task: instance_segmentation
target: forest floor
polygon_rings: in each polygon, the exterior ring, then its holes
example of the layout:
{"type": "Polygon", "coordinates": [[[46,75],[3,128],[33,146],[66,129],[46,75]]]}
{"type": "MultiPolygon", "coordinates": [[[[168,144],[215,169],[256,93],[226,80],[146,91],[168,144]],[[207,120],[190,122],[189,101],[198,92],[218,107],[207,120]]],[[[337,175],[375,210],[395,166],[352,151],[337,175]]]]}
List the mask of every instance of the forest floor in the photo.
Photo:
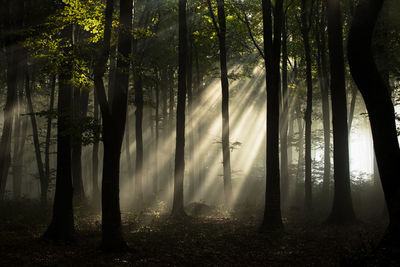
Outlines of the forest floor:
{"type": "MultiPolygon", "coordinates": [[[[322,226],[317,220],[311,221],[285,219],[285,229],[283,233],[258,233],[259,219],[255,216],[228,215],[222,212],[207,216],[190,217],[181,221],[171,220],[169,215],[150,210],[139,213],[122,213],[124,236],[132,251],[123,253],[104,253],[98,249],[101,239],[101,217],[83,209],[75,208],[76,240],[70,244],[48,242],[40,238],[45,230],[51,215],[51,208],[41,208],[38,204],[28,201],[4,203],[0,205],[0,266],[354,266],[362,265],[379,266],[383,261],[375,256],[372,252],[384,232],[385,224],[381,222],[363,222],[356,225],[344,227],[322,226]]],[[[384,263],[396,267],[396,261],[384,263]]]]}

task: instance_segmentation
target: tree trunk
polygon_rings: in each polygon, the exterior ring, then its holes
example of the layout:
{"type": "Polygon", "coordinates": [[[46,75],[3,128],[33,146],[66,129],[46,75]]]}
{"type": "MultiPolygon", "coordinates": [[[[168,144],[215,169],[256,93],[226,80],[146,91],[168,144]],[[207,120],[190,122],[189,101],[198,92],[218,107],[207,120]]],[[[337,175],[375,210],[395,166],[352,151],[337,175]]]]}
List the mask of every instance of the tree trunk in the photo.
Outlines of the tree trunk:
{"type": "Polygon", "coordinates": [[[129,70],[130,62],[125,58],[129,58],[131,53],[131,38],[130,34],[132,27],[132,1],[128,0],[120,0],[120,13],[118,39],[118,52],[115,83],[113,89],[111,106],[107,100],[103,79],[106,65],[110,50],[111,29],[113,10],[113,0],[108,0],[106,4],[105,16],[104,37],[103,45],[97,59],[94,70],[94,78],[95,86],[100,105],[103,122],[102,132],[104,148],[102,187],[102,249],[109,251],[116,251],[127,250],[128,248],[122,236],[122,231],[119,198],[120,153],[125,129],[127,109],[127,97],[129,78],[129,70]]]}
{"type": "Polygon", "coordinates": [[[340,2],[333,0],[328,0],[327,4],[328,24],[328,37],[331,77],[332,120],[333,128],[334,165],[334,191],[333,206],[329,217],[328,222],[341,224],[346,223],[352,223],[356,220],[352,204],[350,185],[349,160],[348,137],[347,112],[345,81],[345,74],[341,17],[340,2]]]}
{"type": "Polygon", "coordinates": [[[280,198],[280,182],[279,159],[279,103],[280,69],[281,36],[283,5],[283,0],[278,0],[275,2],[274,17],[274,23],[272,27],[272,8],[270,0],[262,0],[264,49],[266,73],[267,105],[267,118],[266,125],[267,129],[266,160],[266,187],[264,217],[260,231],[267,231],[277,229],[281,229],[283,226],[281,215],[280,198]],[[271,32],[274,25],[274,33],[271,32]]]}
{"type": "Polygon", "coordinates": [[[12,165],[13,181],[13,198],[18,200],[21,196],[22,166],[23,155],[20,148],[24,145],[25,141],[23,138],[22,128],[22,124],[26,121],[24,117],[20,115],[24,113],[22,109],[23,97],[23,84],[24,80],[23,78],[23,74],[18,76],[17,90],[18,90],[16,98],[16,104],[14,112],[14,143],[12,165]]]}
{"type": "Polygon", "coordinates": [[[307,96],[307,102],[305,114],[305,211],[309,213],[312,209],[312,170],[311,147],[312,108],[312,75],[311,71],[312,71],[311,53],[309,37],[310,26],[309,25],[311,22],[308,21],[309,12],[307,11],[306,0],[302,0],[301,26],[301,30],[302,34],[304,47],[305,51],[306,69],[307,96]]]}
{"type": "Polygon", "coordinates": [[[52,76],[50,97],[49,110],[49,115],[47,118],[47,126],[45,144],[45,175],[47,183],[48,184],[50,180],[50,149],[51,141],[52,123],[52,119],[54,107],[55,90],[56,82],[56,76],[54,73],[52,76]]]}
{"type": "Polygon", "coordinates": [[[194,14],[189,14],[190,27],[188,36],[187,65],[187,97],[188,101],[187,108],[187,118],[189,129],[188,152],[188,156],[187,158],[189,163],[189,173],[188,177],[189,183],[189,199],[192,199],[195,193],[195,179],[194,170],[195,166],[194,161],[194,132],[192,120],[193,102],[193,85],[192,81],[193,73],[193,55],[192,51],[193,45],[193,31],[192,29],[193,25],[191,17],[194,14]]]}
{"type": "Polygon", "coordinates": [[[351,128],[354,116],[354,112],[356,104],[357,95],[357,91],[355,87],[351,86],[351,98],[350,109],[348,119],[348,131],[350,136],[350,134],[351,128]]]}
{"type": "Polygon", "coordinates": [[[179,0],[179,58],[178,81],[178,99],[176,116],[176,146],[175,159],[174,182],[174,188],[172,212],[172,216],[175,218],[181,218],[187,215],[184,210],[183,188],[185,165],[184,153],[185,139],[185,117],[186,95],[186,68],[187,46],[187,36],[186,13],[186,8],[187,0],[179,0]]]}
{"type": "Polygon", "coordinates": [[[73,114],[75,127],[74,128],[75,134],[74,132],[72,143],[72,167],[73,189],[74,199],[76,203],[82,203],[84,199],[84,192],[82,176],[82,164],[81,160],[82,152],[82,142],[81,144],[82,133],[79,126],[82,119],[83,118],[81,112],[80,108],[81,104],[81,92],[80,88],[75,87],[73,90],[73,110],[74,110],[73,114]]]}
{"type": "MultiPolygon", "coordinates": [[[[96,132],[95,140],[93,145],[92,158],[92,203],[96,210],[100,209],[100,198],[99,181],[98,183],[99,177],[98,172],[99,166],[98,162],[99,140],[100,136],[98,132],[96,132]]],[[[94,94],[94,121],[96,125],[100,125],[99,110],[99,103],[97,93],[95,89],[94,94]]]]}
{"type": "MultiPolygon", "coordinates": [[[[73,239],[74,231],[74,225],[73,206],[72,202],[73,198],[73,192],[71,166],[71,136],[69,132],[71,130],[72,90],[70,81],[72,78],[72,67],[71,60],[67,60],[59,72],[59,85],[58,108],[57,141],[57,164],[56,185],[53,210],[53,215],[52,220],[47,230],[44,235],[44,238],[55,240],[69,240],[73,239]]],[[[70,53],[67,50],[65,54],[70,53]]],[[[43,172],[43,166],[41,168],[43,172]]],[[[66,31],[71,31],[67,29],[66,31]]]]}
{"type": "Polygon", "coordinates": [[[7,63],[7,96],[5,105],[4,110],[4,119],[2,135],[0,142],[0,200],[4,200],[5,196],[8,174],[11,162],[11,142],[14,107],[16,99],[17,83],[17,73],[18,57],[15,51],[15,44],[10,44],[6,47],[7,63]]]}
{"type": "Polygon", "coordinates": [[[325,30],[326,26],[325,9],[325,3],[323,0],[321,15],[318,26],[316,30],[316,40],[318,52],[317,63],[318,70],[318,74],[320,78],[320,86],[322,102],[322,113],[324,140],[324,170],[323,179],[322,194],[324,198],[325,203],[327,203],[329,196],[330,172],[331,168],[330,149],[330,124],[331,126],[330,118],[329,95],[329,82],[327,66],[326,49],[326,39],[325,30]]]}
{"type": "Polygon", "coordinates": [[[281,163],[280,165],[281,169],[281,188],[282,194],[281,198],[283,203],[287,203],[289,181],[288,164],[288,116],[289,112],[288,99],[288,73],[287,69],[288,61],[287,40],[286,23],[286,17],[281,21],[283,22],[282,29],[282,85],[281,118],[280,141],[281,163]]]}
{"type": "Polygon", "coordinates": [[[130,178],[131,178],[133,174],[133,170],[132,166],[130,148],[130,118],[129,105],[127,109],[126,122],[125,143],[126,165],[127,163],[127,177],[130,178]]]}
{"type": "MultiPolygon", "coordinates": [[[[133,4],[131,0],[120,0],[120,12],[118,40],[118,52],[115,83],[113,87],[112,101],[110,113],[103,113],[104,108],[102,108],[103,124],[104,161],[103,166],[102,193],[102,248],[106,250],[126,250],[127,246],[122,236],[122,231],[119,198],[120,162],[120,153],[125,129],[127,109],[127,97],[129,81],[129,72],[130,62],[126,60],[131,55],[131,39],[130,32],[132,28],[132,12],[133,4]]],[[[105,27],[109,26],[107,22],[105,27]]]]}
{"type": "Polygon", "coordinates": [[[36,160],[39,176],[40,185],[41,191],[41,203],[44,204],[47,202],[47,194],[48,190],[49,180],[45,173],[41,154],[38,129],[35,115],[32,102],[28,68],[26,64],[25,81],[25,87],[26,95],[27,99],[28,109],[30,116],[32,127],[32,131],[36,160]]]}
{"type": "Polygon", "coordinates": [[[143,203],[142,174],[143,176],[143,136],[142,138],[143,130],[142,126],[143,118],[143,95],[142,82],[140,74],[135,74],[135,82],[134,86],[135,92],[136,111],[135,113],[136,117],[135,122],[136,147],[136,162],[135,167],[136,165],[135,174],[135,202],[134,206],[139,208],[142,207],[143,203]]]}
{"type": "Polygon", "coordinates": [[[368,0],[362,0],[357,7],[350,31],[348,43],[348,56],[351,73],[364,99],[367,109],[370,121],[374,144],[374,148],[389,215],[390,222],[383,240],[381,246],[387,246],[400,247],[400,179],[398,171],[398,164],[400,161],[400,152],[396,129],[394,109],[388,89],[379,73],[374,60],[371,45],[373,32],[378,15],[382,7],[384,0],[378,0],[374,1],[368,0]]]}

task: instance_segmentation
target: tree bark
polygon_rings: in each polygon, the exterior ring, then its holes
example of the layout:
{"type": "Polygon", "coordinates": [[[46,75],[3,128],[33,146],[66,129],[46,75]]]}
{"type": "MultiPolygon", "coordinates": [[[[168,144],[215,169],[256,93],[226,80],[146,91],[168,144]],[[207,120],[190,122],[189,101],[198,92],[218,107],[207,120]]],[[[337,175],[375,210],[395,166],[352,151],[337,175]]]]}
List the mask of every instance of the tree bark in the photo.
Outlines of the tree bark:
{"type": "MultiPolygon", "coordinates": [[[[58,108],[57,141],[57,163],[56,186],[53,209],[53,215],[52,220],[44,235],[44,238],[55,240],[69,240],[73,239],[74,231],[74,227],[73,206],[72,202],[73,198],[72,175],[71,170],[71,136],[69,132],[71,127],[72,95],[71,81],[72,77],[72,68],[71,59],[67,59],[64,65],[59,71],[59,85],[58,108]]],[[[71,27],[67,27],[66,32],[69,32],[71,27]]],[[[66,51],[67,56],[70,51],[66,51]]],[[[71,36],[69,33],[67,36],[71,36]]],[[[41,168],[43,171],[43,166],[41,168]]]]}
{"type": "Polygon", "coordinates": [[[56,76],[57,75],[53,74],[51,80],[50,96],[49,111],[49,115],[47,118],[47,126],[45,144],[45,175],[47,183],[48,184],[50,180],[50,150],[51,140],[52,124],[52,120],[54,108],[55,92],[56,80],[56,76]]]}
{"type": "Polygon", "coordinates": [[[331,75],[331,89],[332,111],[333,138],[334,156],[334,196],[332,209],[327,222],[342,224],[345,223],[351,223],[355,222],[355,215],[352,204],[350,185],[349,160],[348,137],[347,112],[345,81],[345,74],[341,17],[340,2],[333,0],[328,0],[327,4],[328,24],[328,39],[330,63],[331,75]]]}
{"type": "MultiPolygon", "coordinates": [[[[98,159],[99,145],[99,141],[100,135],[96,132],[95,140],[93,145],[92,158],[92,203],[96,210],[100,209],[100,198],[99,181],[98,183],[99,177],[98,172],[99,168],[98,159]]],[[[96,125],[100,125],[99,108],[99,103],[97,93],[95,89],[94,94],[94,121],[96,125]]]]}
{"type": "Polygon", "coordinates": [[[312,70],[311,53],[309,37],[310,25],[311,21],[308,21],[309,13],[307,6],[306,7],[307,0],[302,0],[301,25],[301,29],[304,47],[305,51],[306,71],[307,95],[307,102],[305,114],[305,211],[309,213],[312,209],[312,170],[311,147],[312,109],[312,99],[313,95],[312,90],[312,70]]]}
{"type": "Polygon", "coordinates": [[[4,109],[4,121],[2,134],[0,142],[0,200],[4,200],[5,196],[8,174],[11,163],[11,146],[12,126],[15,101],[16,101],[17,81],[17,71],[18,57],[15,51],[16,48],[14,43],[8,42],[10,43],[6,46],[7,64],[7,92],[6,103],[4,109]]]}
{"type": "Polygon", "coordinates": [[[187,34],[186,11],[187,0],[179,0],[179,58],[178,81],[178,99],[176,116],[176,147],[175,158],[174,181],[174,188],[172,212],[172,217],[177,218],[181,218],[186,216],[184,209],[183,189],[185,165],[184,153],[185,139],[185,117],[186,95],[186,68],[187,46],[187,34]]]}
{"type": "Polygon", "coordinates": [[[280,181],[279,158],[279,108],[280,74],[281,35],[283,11],[283,0],[278,0],[275,2],[274,15],[274,22],[272,27],[272,8],[270,0],[262,0],[264,49],[266,73],[267,105],[267,122],[266,167],[266,187],[264,217],[261,227],[261,231],[267,231],[277,229],[281,229],[283,226],[281,215],[280,198],[280,181]]]}
{"type": "Polygon", "coordinates": [[[128,248],[122,236],[122,230],[120,209],[119,196],[120,154],[125,128],[127,108],[127,97],[129,78],[129,70],[130,62],[126,59],[130,57],[131,49],[131,38],[130,34],[132,27],[132,1],[128,0],[120,0],[120,13],[118,39],[118,52],[115,84],[113,87],[112,99],[111,106],[107,100],[103,80],[106,65],[110,50],[111,28],[113,9],[113,0],[108,0],[106,4],[105,16],[104,37],[103,46],[100,51],[95,66],[94,75],[95,86],[99,100],[103,123],[102,132],[104,148],[102,189],[102,249],[109,251],[116,251],[127,250],[128,248]]]}
{"type": "Polygon", "coordinates": [[[318,74],[320,78],[320,86],[322,102],[322,114],[324,138],[324,170],[323,179],[322,194],[326,203],[329,198],[330,170],[331,172],[330,145],[330,124],[331,126],[330,118],[329,95],[329,80],[327,67],[326,48],[326,35],[325,30],[326,26],[325,5],[325,1],[322,1],[322,7],[321,16],[318,21],[318,26],[316,30],[316,40],[318,52],[317,63],[318,70],[318,74]]]}
{"type": "Polygon", "coordinates": [[[37,123],[33,107],[30,88],[29,74],[28,69],[26,64],[25,79],[25,90],[27,98],[28,109],[30,116],[32,127],[32,133],[33,137],[34,145],[36,160],[39,176],[40,185],[41,191],[41,203],[44,204],[47,202],[47,194],[48,190],[49,180],[45,173],[42,158],[40,146],[38,130],[37,123]]]}
{"type": "Polygon", "coordinates": [[[282,106],[280,120],[281,118],[280,141],[281,163],[280,165],[281,169],[281,188],[282,194],[281,198],[283,203],[287,203],[288,191],[289,184],[288,161],[288,120],[289,116],[288,95],[288,73],[287,69],[288,65],[287,37],[286,18],[286,14],[284,19],[283,17],[282,34],[282,99],[281,104],[282,106]]]}
{"type": "MultiPolygon", "coordinates": [[[[17,104],[15,108],[14,121],[14,138],[13,161],[12,167],[13,177],[13,195],[14,199],[19,199],[21,196],[22,183],[24,146],[27,133],[27,122],[26,117],[21,114],[25,113],[23,106],[23,94],[24,82],[23,71],[18,80],[18,89],[17,104]]],[[[19,65],[22,67],[22,64],[19,65]]]]}
{"type": "Polygon", "coordinates": [[[139,208],[142,207],[143,203],[142,174],[143,176],[143,139],[142,135],[143,131],[142,125],[143,121],[143,95],[142,82],[140,74],[135,74],[135,82],[134,84],[136,109],[135,114],[136,118],[135,123],[136,147],[136,162],[135,167],[136,165],[135,174],[135,193],[136,197],[134,206],[139,208]]]}
{"type": "Polygon", "coordinates": [[[398,171],[398,164],[400,161],[400,152],[396,129],[394,109],[388,89],[379,73],[373,57],[372,48],[372,36],[378,15],[382,7],[384,0],[378,0],[374,1],[368,0],[361,0],[357,6],[351,27],[348,42],[348,57],[351,73],[364,99],[370,120],[376,158],[389,215],[389,226],[381,244],[383,246],[389,246],[400,247],[400,179],[398,171]]]}

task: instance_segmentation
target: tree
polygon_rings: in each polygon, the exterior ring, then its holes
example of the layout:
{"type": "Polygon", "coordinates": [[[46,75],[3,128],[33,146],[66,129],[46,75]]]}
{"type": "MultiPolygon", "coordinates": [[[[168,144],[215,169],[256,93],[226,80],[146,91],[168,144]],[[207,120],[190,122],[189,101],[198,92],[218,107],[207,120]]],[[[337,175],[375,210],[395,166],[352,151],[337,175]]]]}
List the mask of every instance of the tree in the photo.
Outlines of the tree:
{"type": "Polygon", "coordinates": [[[113,0],[108,0],[106,4],[104,31],[104,40],[97,59],[94,71],[96,92],[98,97],[103,121],[102,128],[102,133],[104,148],[102,189],[102,248],[105,250],[125,250],[128,248],[122,236],[120,207],[119,198],[119,182],[120,154],[125,127],[127,108],[127,93],[129,78],[129,72],[131,48],[132,8],[132,1],[128,0],[120,0],[120,13],[118,37],[118,53],[116,73],[116,81],[113,87],[113,96],[111,101],[107,101],[103,80],[106,64],[110,49],[111,29],[113,10],[113,0]]]}
{"type": "Polygon", "coordinates": [[[329,190],[330,176],[331,166],[330,143],[330,128],[331,130],[330,123],[329,92],[329,82],[326,53],[327,55],[326,46],[326,6],[325,1],[321,1],[322,9],[320,17],[317,21],[316,28],[316,36],[317,54],[318,52],[317,61],[317,66],[320,84],[320,87],[322,99],[322,113],[323,119],[324,141],[324,165],[323,184],[322,193],[325,198],[324,201],[327,201],[329,196],[329,190]]]}
{"type": "Polygon", "coordinates": [[[217,0],[218,18],[218,25],[214,15],[211,3],[211,0],[207,0],[211,18],[218,36],[219,44],[219,48],[221,77],[222,99],[222,141],[224,182],[225,204],[228,209],[231,205],[232,199],[231,165],[230,156],[229,131],[229,88],[228,75],[227,64],[226,41],[226,29],[225,6],[224,0],[217,0]]]}
{"type": "Polygon", "coordinates": [[[18,38],[18,31],[21,30],[23,21],[23,1],[20,0],[16,1],[6,1],[4,8],[6,10],[4,16],[5,14],[4,26],[10,31],[5,37],[5,49],[7,60],[7,92],[6,103],[4,109],[4,121],[1,139],[0,142],[0,200],[3,200],[5,196],[5,192],[8,174],[11,163],[11,147],[12,125],[14,110],[14,106],[16,101],[18,69],[18,64],[21,58],[17,50],[21,47],[18,38]]]}
{"type": "MultiPolygon", "coordinates": [[[[65,45],[64,51],[66,56],[64,65],[59,70],[59,88],[58,103],[57,142],[57,161],[56,188],[53,207],[53,215],[52,220],[43,238],[55,240],[69,240],[73,239],[74,233],[74,223],[72,199],[73,199],[72,177],[71,168],[71,136],[70,132],[71,126],[72,90],[71,85],[73,66],[72,68],[71,51],[70,46],[65,45]]],[[[71,35],[72,27],[68,25],[64,30],[63,35],[68,39],[71,35]]]]}
{"type": "Polygon", "coordinates": [[[312,81],[312,73],[311,50],[310,46],[309,33],[311,26],[311,18],[312,13],[308,10],[313,7],[307,7],[307,0],[302,0],[301,5],[301,30],[303,41],[305,54],[306,68],[307,97],[307,102],[305,114],[305,211],[310,212],[312,208],[312,189],[311,150],[311,142],[312,112],[312,96],[313,98],[312,89],[313,88],[312,81]]]}
{"type": "Polygon", "coordinates": [[[398,164],[400,161],[400,152],[395,123],[395,114],[388,88],[379,73],[372,52],[372,37],[378,16],[384,2],[384,0],[361,0],[356,8],[349,35],[348,44],[348,57],[351,74],[365,102],[369,117],[373,139],[375,153],[384,193],[389,215],[389,225],[385,235],[381,244],[382,246],[399,247],[400,227],[400,182],[398,170],[398,164]]]}
{"type": "MultiPolygon", "coordinates": [[[[30,84],[29,75],[28,65],[26,64],[25,75],[25,91],[27,99],[28,109],[31,121],[32,127],[35,155],[36,155],[36,160],[40,183],[41,193],[41,201],[44,205],[47,201],[47,194],[49,182],[49,175],[46,174],[41,154],[37,122],[33,107],[30,84]]],[[[25,61],[27,63],[26,58],[25,61]]]]}
{"type": "Polygon", "coordinates": [[[281,39],[283,8],[283,0],[278,0],[275,2],[274,13],[274,23],[272,26],[272,5],[270,0],[262,0],[264,49],[266,74],[267,104],[267,126],[266,181],[266,190],[264,216],[261,227],[261,231],[283,228],[280,204],[280,182],[279,159],[279,101],[280,67],[281,39]]]}
{"type": "Polygon", "coordinates": [[[185,117],[186,95],[186,68],[187,46],[187,33],[186,10],[187,0],[179,0],[179,58],[178,81],[178,98],[176,116],[176,146],[175,159],[174,182],[174,190],[173,199],[172,216],[175,218],[181,218],[187,216],[184,210],[183,193],[183,187],[185,164],[184,157],[185,135],[185,117]]]}
{"type": "Polygon", "coordinates": [[[328,27],[328,38],[331,78],[332,121],[333,127],[334,167],[334,193],[333,206],[328,221],[336,223],[350,223],[355,221],[355,216],[352,204],[350,186],[349,161],[348,136],[347,111],[345,83],[345,77],[342,30],[341,19],[340,2],[332,0],[327,0],[328,27]]]}

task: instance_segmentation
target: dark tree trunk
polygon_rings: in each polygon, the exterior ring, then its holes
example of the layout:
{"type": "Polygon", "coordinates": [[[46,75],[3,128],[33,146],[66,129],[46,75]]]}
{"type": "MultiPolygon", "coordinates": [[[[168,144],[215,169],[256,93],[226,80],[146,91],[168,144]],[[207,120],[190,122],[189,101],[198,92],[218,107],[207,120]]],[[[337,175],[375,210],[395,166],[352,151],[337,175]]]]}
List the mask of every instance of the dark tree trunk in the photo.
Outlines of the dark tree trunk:
{"type": "Polygon", "coordinates": [[[155,124],[156,122],[155,129],[155,136],[156,134],[155,143],[155,168],[154,187],[156,195],[159,191],[160,182],[159,179],[158,159],[159,147],[159,127],[160,117],[159,113],[160,99],[160,94],[159,81],[157,80],[155,85],[156,97],[155,124]]]}
{"type": "Polygon", "coordinates": [[[351,86],[351,96],[350,109],[348,117],[348,131],[350,136],[350,134],[351,128],[354,116],[354,112],[356,104],[357,95],[357,91],[355,87],[351,86]]]}
{"type": "Polygon", "coordinates": [[[374,148],[384,193],[389,214],[389,225],[385,236],[381,245],[400,247],[400,179],[398,169],[398,165],[400,161],[400,152],[396,129],[394,110],[389,91],[378,71],[374,59],[372,51],[372,36],[378,15],[382,7],[384,0],[378,0],[374,1],[368,0],[361,0],[357,6],[351,27],[348,43],[348,56],[351,73],[364,99],[367,109],[370,121],[374,144],[374,148]]]}
{"type": "Polygon", "coordinates": [[[47,201],[47,197],[49,181],[48,176],[46,176],[44,169],[41,152],[40,146],[38,129],[35,115],[32,102],[28,68],[26,65],[25,80],[25,90],[27,99],[28,109],[30,116],[32,127],[32,133],[34,145],[36,160],[39,176],[40,185],[41,191],[41,201],[44,205],[47,201]]]}
{"type": "Polygon", "coordinates": [[[106,6],[105,15],[104,38],[104,42],[96,63],[94,72],[95,76],[94,80],[100,105],[103,121],[102,133],[104,146],[102,189],[102,249],[110,251],[116,251],[125,250],[128,248],[122,236],[121,216],[120,212],[119,193],[120,155],[125,128],[127,108],[127,97],[129,78],[129,70],[130,62],[125,59],[130,57],[131,49],[131,38],[130,34],[132,26],[132,1],[128,0],[120,0],[120,12],[118,42],[118,52],[115,83],[113,87],[112,99],[111,106],[107,100],[103,80],[106,65],[110,50],[111,28],[113,9],[113,0],[108,0],[106,6]]]}
{"type": "Polygon", "coordinates": [[[48,184],[50,180],[50,149],[51,141],[52,123],[52,119],[54,107],[55,92],[56,80],[56,75],[54,74],[53,73],[51,81],[49,111],[49,115],[47,118],[47,126],[45,144],[45,175],[47,183],[48,184]]]}
{"type": "Polygon", "coordinates": [[[288,164],[288,120],[289,116],[288,95],[288,73],[287,69],[288,65],[287,37],[286,20],[286,14],[282,21],[283,22],[282,29],[282,97],[281,106],[282,104],[280,120],[281,119],[280,139],[281,165],[281,190],[282,194],[281,198],[283,203],[287,203],[289,181],[288,164]]]}
{"type": "Polygon", "coordinates": [[[307,0],[302,0],[301,27],[303,42],[305,51],[306,71],[307,95],[307,102],[305,114],[305,211],[309,213],[312,209],[312,170],[311,147],[311,138],[312,116],[312,70],[311,53],[309,37],[310,25],[311,21],[308,21],[309,13],[306,3],[307,3],[307,0]]]}
{"type": "Polygon", "coordinates": [[[303,122],[301,108],[300,103],[297,103],[296,108],[297,117],[298,139],[298,156],[297,169],[295,185],[296,186],[295,193],[296,196],[295,201],[299,201],[300,195],[300,179],[304,171],[303,167],[304,163],[304,124],[303,122]]]}
{"type": "Polygon", "coordinates": [[[84,199],[84,192],[82,176],[82,163],[81,159],[82,153],[82,145],[81,141],[82,133],[79,128],[80,122],[83,117],[80,109],[81,103],[81,92],[80,88],[73,88],[73,105],[74,115],[73,113],[75,127],[74,128],[76,132],[74,133],[72,143],[72,167],[73,187],[74,201],[77,203],[81,203],[84,199]]]}
{"type": "Polygon", "coordinates": [[[338,223],[351,223],[355,221],[355,216],[352,204],[350,185],[349,160],[348,137],[347,112],[345,81],[345,75],[342,31],[341,18],[340,2],[333,0],[328,0],[327,4],[328,24],[328,38],[331,74],[331,88],[332,110],[333,139],[334,155],[334,194],[332,210],[327,222],[338,223]]]}
{"type": "Polygon", "coordinates": [[[231,174],[230,153],[229,130],[229,86],[227,64],[226,41],[226,28],[225,5],[224,0],[217,0],[218,18],[218,24],[217,24],[212,8],[211,2],[212,1],[208,0],[209,11],[213,21],[215,29],[217,33],[219,41],[220,63],[221,77],[222,99],[222,141],[223,163],[224,184],[225,202],[226,207],[230,209],[232,198],[231,200],[232,190],[231,174]]]}
{"type": "Polygon", "coordinates": [[[194,132],[192,120],[193,102],[193,92],[192,88],[193,82],[192,84],[193,78],[192,80],[193,74],[193,52],[192,54],[193,43],[192,20],[190,16],[194,14],[189,14],[190,27],[188,39],[187,62],[187,97],[188,101],[187,108],[187,118],[189,129],[188,152],[188,156],[187,158],[189,163],[189,173],[188,177],[189,183],[189,192],[190,200],[194,196],[195,192],[195,179],[194,170],[195,166],[194,161],[194,141],[193,132],[194,132]]]}
{"type": "Polygon", "coordinates": [[[135,102],[136,106],[135,117],[136,115],[135,124],[136,146],[136,162],[135,167],[136,165],[135,174],[135,205],[133,206],[140,208],[143,204],[143,191],[142,187],[143,165],[143,136],[142,138],[143,129],[142,125],[143,119],[143,93],[142,82],[140,74],[135,74],[135,82],[134,86],[135,94],[135,102]]]}
{"type": "Polygon", "coordinates": [[[23,106],[23,90],[24,82],[23,71],[18,78],[18,95],[16,100],[17,104],[15,108],[14,121],[14,135],[13,162],[12,166],[13,178],[13,199],[19,199],[21,196],[22,183],[23,157],[24,148],[27,131],[27,122],[26,117],[21,114],[25,113],[23,106]]]}
{"type": "MultiPolygon", "coordinates": [[[[167,119],[168,115],[167,109],[168,111],[168,105],[167,101],[168,101],[167,95],[168,83],[167,73],[166,69],[162,69],[161,71],[160,69],[160,79],[161,93],[162,109],[161,114],[162,112],[162,118],[161,120],[162,124],[162,128],[161,143],[163,144],[167,141],[169,136],[168,127],[168,121],[167,119]]],[[[169,176],[166,172],[166,166],[165,166],[160,170],[162,171],[161,176],[161,190],[168,192],[167,185],[168,187],[168,181],[166,180],[170,177],[169,176]]],[[[165,150],[164,146],[160,146],[163,148],[160,152],[165,152],[165,150]]]]}
{"type": "Polygon", "coordinates": [[[108,250],[123,250],[128,247],[122,237],[121,216],[120,212],[119,195],[120,154],[125,128],[127,108],[127,96],[129,81],[129,70],[130,62],[126,60],[131,55],[131,38],[130,33],[132,26],[132,10],[133,4],[131,0],[120,0],[120,12],[118,40],[118,52],[115,83],[112,96],[111,114],[107,113],[103,113],[102,107],[103,120],[104,156],[102,185],[102,248],[108,250]]]}
{"type": "Polygon", "coordinates": [[[230,208],[232,204],[232,193],[231,170],[230,154],[229,125],[229,85],[228,78],[226,46],[226,20],[225,15],[224,0],[218,0],[218,10],[219,32],[219,42],[220,58],[221,76],[222,98],[222,143],[223,157],[224,181],[225,203],[226,207],[230,208]]]}
{"type": "Polygon", "coordinates": [[[126,122],[125,143],[126,165],[127,163],[127,177],[129,177],[129,178],[133,176],[133,171],[131,159],[130,146],[130,118],[129,105],[127,109],[126,122]]]}
{"type": "Polygon", "coordinates": [[[15,101],[16,101],[17,81],[17,72],[18,58],[15,45],[10,43],[6,48],[7,62],[7,96],[5,105],[4,110],[4,119],[2,135],[0,142],[0,200],[3,200],[5,197],[5,191],[7,183],[8,174],[11,162],[11,146],[12,126],[15,101]]]}
{"type": "Polygon", "coordinates": [[[266,169],[266,188],[264,216],[261,228],[261,231],[267,231],[275,229],[281,229],[283,226],[281,215],[280,198],[280,181],[279,158],[279,102],[280,80],[280,63],[281,41],[281,35],[283,7],[283,0],[278,0],[275,2],[274,15],[274,22],[272,27],[272,9],[271,0],[262,0],[264,49],[266,73],[267,103],[267,120],[266,169]],[[272,32],[272,28],[275,30],[272,32]]]}
{"type": "Polygon", "coordinates": [[[330,118],[329,95],[329,82],[327,66],[326,49],[326,35],[325,31],[326,25],[325,7],[326,5],[324,1],[321,3],[322,7],[321,16],[318,22],[316,33],[316,40],[318,52],[317,63],[318,70],[318,74],[320,78],[320,86],[322,102],[322,114],[324,138],[324,170],[323,179],[322,194],[324,198],[325,204],[329,198],[330,170],[331,170],[330,147],[330,124],[331,126],[330,118]]]}
{"type": "MultiPolygon", "coordinates": [[[[93,145],[92,158],[92,203],[96,210],[101,208],[100,207],[100,198],[99,181],[98,183],[99,177],[98,173],[99,167],[98,157],[99,147],[99,140],[100,136],[98,132],[96,132],[95,140],[93,145]]],[[[96,90],[94,92],[94,121],[96,125],[100,125],[99,108],[99,103],[96,90]]]]}
{"type": "Polygon", "coordinates": [[[185,165],[184,153],[185,139],[185,117],[186,95],[186,68],[187,46],[186,3],[187,5],[187,0],[179,0],[179,58],[178,81],[178,99],[176,116],[176,147],[175,158],[174,181],[174,188],[172,212],[172,216],[175,218],[181,218],[187,215],[184,210],[183,188],[185,165]]]}
{"type": "MultiPolygon", "coordinates": [[[[64,64],[59,73],[58,115],[57,134],[57,164],[56,185],[53,210],[53,215],[52,220],[47,230],[44,235],[44,238],[55,240],[72,240],[74,233],[74,227],[73,206],[72,202],[73,198],[72,175],[71,170],[71,136],[69,132],[71,127],[72,93],[71,83],[72,75],[72,66],[70,58],[64,64]]],[[[70,52],[66,51],[66,55],[70,52]]],[[[41,168],[43,172],[43,166],[41,168]]]]}

